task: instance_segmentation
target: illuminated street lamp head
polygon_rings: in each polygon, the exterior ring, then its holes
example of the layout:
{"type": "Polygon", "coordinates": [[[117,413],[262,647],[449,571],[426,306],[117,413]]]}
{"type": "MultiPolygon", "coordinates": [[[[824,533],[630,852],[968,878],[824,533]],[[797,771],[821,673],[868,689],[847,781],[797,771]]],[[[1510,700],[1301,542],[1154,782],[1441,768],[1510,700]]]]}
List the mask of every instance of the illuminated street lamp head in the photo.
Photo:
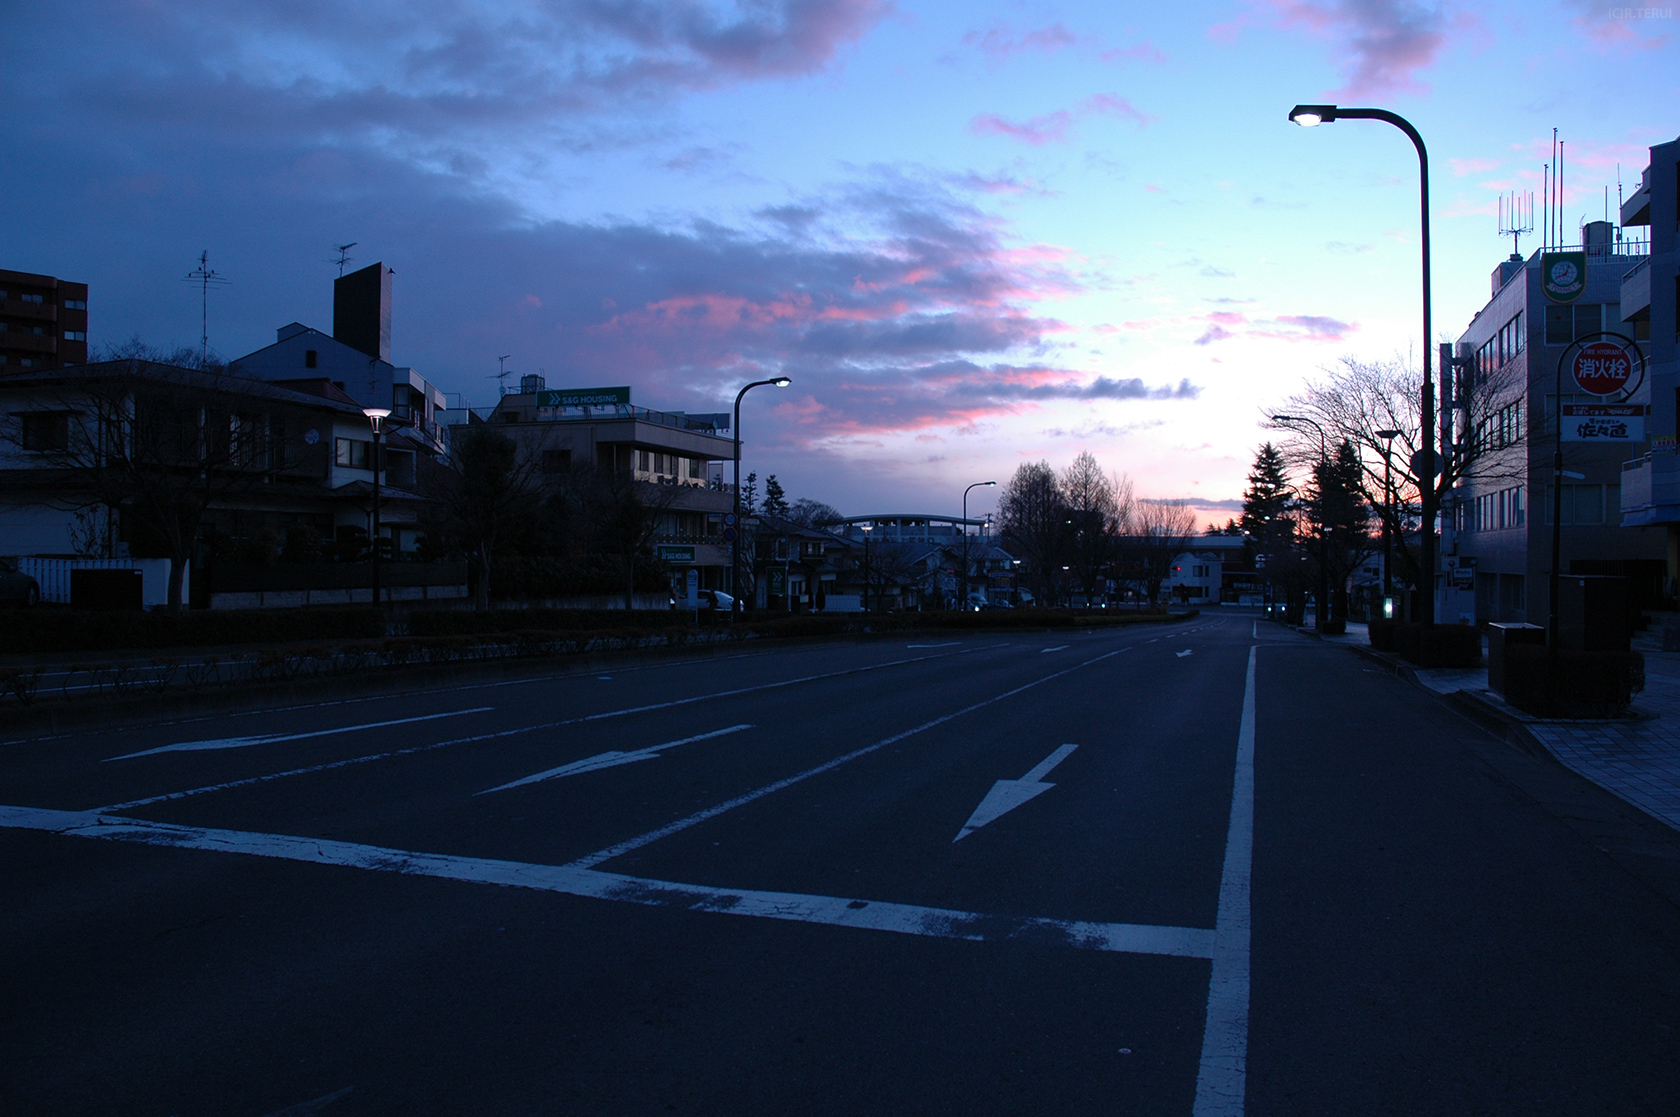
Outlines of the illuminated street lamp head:
{"type": "Polygon", "coordinates": [[[1290,111],[1288,119],[1302,127],[1313,127],[1323,123],[1334,122],[1337,117],[1337,105],[1297,105],[1290,111]]]}
{"type": "Polygon", "coordinates": [[[783,376],[774,379],[771,383],[778,388],[784,388],[791,385],[791,379],[787,377],[783,376]]]}
{"type": "Polygon", "coordinates": [[[375,434],[379,433],[382,422],[391,414],[391,409],[385,408],[363,408],[364,414],[369,420],[375,434]]]}

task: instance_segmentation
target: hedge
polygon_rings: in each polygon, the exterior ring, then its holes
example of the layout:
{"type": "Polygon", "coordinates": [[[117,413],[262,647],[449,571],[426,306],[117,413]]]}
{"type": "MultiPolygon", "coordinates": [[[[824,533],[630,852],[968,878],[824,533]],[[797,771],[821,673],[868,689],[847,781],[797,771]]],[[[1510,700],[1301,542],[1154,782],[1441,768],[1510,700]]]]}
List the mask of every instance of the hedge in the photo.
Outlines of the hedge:
{"type": "Polygon", "coordinates": [[[386,634],[380,611],[370,608],[155,611],[10,610],[0,616],[0,654],[40,654],[100,650],[292,643],[297,641],[378,638],[386,634]]]}

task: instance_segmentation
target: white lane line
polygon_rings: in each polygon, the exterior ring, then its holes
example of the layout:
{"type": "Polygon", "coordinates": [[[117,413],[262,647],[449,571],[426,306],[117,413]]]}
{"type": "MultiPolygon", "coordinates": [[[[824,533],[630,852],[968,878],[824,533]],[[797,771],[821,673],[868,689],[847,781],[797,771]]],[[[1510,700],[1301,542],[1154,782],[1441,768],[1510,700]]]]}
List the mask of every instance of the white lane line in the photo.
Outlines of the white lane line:
{"type": "Polygon", "coordinates": [[[688,737],[637,750],[627,751],[613,750],[541,772],[475,793],[479,796],[539,782],[657,758],[663,750],[699,741],[715,738],[753,728],[752,724],[740,724],[731,727],[688,737]]]}
{"type": "Polygon", "coordinates": [[[232,749],[264,744],[333,735],[492,711],[495,707],[486,706],[462,710],[311,731],[286,734],[272,734],[237,737],[229,737],[182,742],[109,758],[105,762],[176,752],[232,749]]]}
{"type": "Polygon", "coordinates": [[[1176,653],[1176,658],[1183,658],[1193,654],[1193,649],[1185,649],[1176,653]]]}
{"type": "Polygon", "coordinates": [[[1067,649],[1068,645],[1061,645],[1063,646],[1058,646],[1041,649],[1041,654],[1046,653],[1055,652],[1067,649]]]}
{"type": "Polygon", "coordinates": [[[1029,801],[1056,785],[1042,781],[1047,774],[1079,747],[1071,743],[1062,745],[1018,780],[997,780],[953,840],[953,844],[974,831],[1029,801]]]}
{"type": "Polygon", "coordinates": [[[1245,1105],[1247,1040],[1250,1000],[1251,891],[1253,836],[1257,647],[1251,647],[1247,668],[1226,852],[1221,879],[1206,1018],[1192,1117],[1242,1117],[1245,1105]]]}
{"type": "Polygon", "coordinates": [[[100,808],[108,812],[128,810],[161,802],[169,801],[287,778],[422,753],[451,746],[514,736],[531,732],[687,705],[704,701],[867,672],[883,668],[940,659],[1009,645],[1003,644],[898,660],[828,673],[716,692],[689,698],[611,711],[469,737],[460,738],[286,770],[261,776],[245,778],[137,799],[100,808]]]}
{"type": "Polygon", "coordinates": [[[799,773],[698,812],[665,826],[598,851],[570,863],[574,867],[589,868],[645,846],[763,797],[837,768],[856,759],[972,712],[1121,653],[1127,649],[1117,649],[978,702],[835,758],[799,773]]]}
{"type": "Polygon", "coordinates": [[[956,646],[960,645],[960,641],[947,642],[934,644],[912,644],[906,645],[906,649],[927,649],[956,646]]]}
{"type": "Polygon", "coordinates": [[[1203,928],[1079,921],[994,915],[845,897],[718,888],[636,877],[569,865],[552,865],[424,853],[308,837],[187,827],[83,812],[0,806],[0,827],[50,831],[67,836],[124,841],[532,889],[592,898],[718,914],[764,918],[980,942],[1020,941],[1055,947],[1207,959],[1214,950],[1214,932],[1203,928]]]}

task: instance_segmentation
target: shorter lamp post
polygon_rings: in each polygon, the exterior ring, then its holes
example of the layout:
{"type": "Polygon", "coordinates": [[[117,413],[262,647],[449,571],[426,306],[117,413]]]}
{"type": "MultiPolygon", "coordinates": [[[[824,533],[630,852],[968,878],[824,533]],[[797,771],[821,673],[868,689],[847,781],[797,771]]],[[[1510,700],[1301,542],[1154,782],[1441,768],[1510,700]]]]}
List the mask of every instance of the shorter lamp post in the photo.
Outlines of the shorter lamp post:
{"type": "Polygon", "coordinates": [[[1390,519],[1393,514],[1393,495],[1391,475],[1392,441],[1403,432],[1393,429],[1374,431],[1376,436],[1385,440],[1384,503],[1385,512],[1382,529],[1383,563],[1383,619],[1392,619],[1391,536],[1390,519]]]}
{"type": "Polygon", "coordinates": [[[963,612],[968,610],[969,564],[967,521],[967,501],[969,492],[976,487],[989,487],[997,485],[995,479],[969,485],[963,492],[963,521],[962,525],[963,541],[963,565],[961,583],[961,601],[960,608],[963,612]]]}
{"type": "Polygon", "coordinates": [[[752,388],[768,385],[785,388],[791,384],[791,379],[785,376],[773,378],[749,383],[739,390],[734,403],[733,422],[733,467],[734,485],[732,538],[731,543],[731,583],[729,588],[732,592],[731,619],[735,618],[741,610],[740,561],[740,540],[744,527],[741,520],[740,481],[741,440],[740,433],[740,412],[742,399],[752,388]]]}
{"type": "Polygon", "coordinates": [[[373,503],[372,530],[370,538],[371,550],[371,583],[373,603],[377,606],[381,605],[381,588],[379,542],[381,527],[380,520],[381,470],[381,437],[384,423],[391,413],[390,408],[363,408],[364,414],[370,422],[373,435],[372,465],[374,498],[373,503]]]}
{"type": "MultiPolygon", "coordinates": [[[[1318,634],[1322,636],[1326,632],[1329,615],[1328,609],[1329,583],[1326,555],[1319,562],[1320,571],[1315,619],[1318,634]]],[[[1286,415],[1272,415],[1273,421],[1285,424],[1294,423],[1305,423],[1311,425],[1317,431],[1321,445],[1320,464],[1321,470],[1327,470],[1329,461],[1326,435],[1321,425],[1309,417],[1286,415]]]]}
{"type": "Polygon", "coordinates": [[[863,597],[862,606],[865,613],[869,613],[869,597],[870,571],[869,549],[870,533],[874,525],[870,524],[862,524],[861,528],[864,534],[863,597]]]}

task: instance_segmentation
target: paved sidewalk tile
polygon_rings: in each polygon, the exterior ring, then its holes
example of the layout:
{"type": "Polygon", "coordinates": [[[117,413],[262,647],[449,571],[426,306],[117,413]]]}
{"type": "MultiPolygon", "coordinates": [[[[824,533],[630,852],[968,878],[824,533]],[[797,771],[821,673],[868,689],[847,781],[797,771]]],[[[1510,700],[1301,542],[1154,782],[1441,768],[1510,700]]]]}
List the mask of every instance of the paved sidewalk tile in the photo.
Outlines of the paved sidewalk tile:
{"type": "MultiPolygon", "coordinates": [[[[1640,720],[1579,722],[1534,719],[1514,711],[1537,741],[1564,766],[1675,829],[1680,831],[1680,653],[1646,651],[1647,684],[1632,706],[1640,720]]],[[[1417,669],[1415,674],[1420,684],[1442,695],[1468,690],[1503,707],[1503,701],[1488,691],[1486,668],[1458,669],[1417,669]]],[[[1366,626],[1349,624],[1347,635],[1324,637],[1327,642],[1368,645],[1366,626]]]]}

